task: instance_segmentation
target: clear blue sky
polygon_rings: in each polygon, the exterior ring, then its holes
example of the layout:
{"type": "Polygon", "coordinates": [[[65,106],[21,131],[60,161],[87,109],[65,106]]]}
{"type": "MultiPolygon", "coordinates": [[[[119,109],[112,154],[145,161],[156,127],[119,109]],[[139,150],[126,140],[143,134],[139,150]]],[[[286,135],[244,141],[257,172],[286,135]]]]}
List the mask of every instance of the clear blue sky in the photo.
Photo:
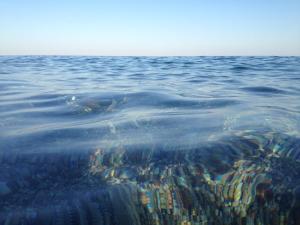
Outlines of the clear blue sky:
{"type": "Polygon", "coordinates": [[[300,55],[300,0],[0,0],[0,54],[24,54],[103,55],[300,55]]]}

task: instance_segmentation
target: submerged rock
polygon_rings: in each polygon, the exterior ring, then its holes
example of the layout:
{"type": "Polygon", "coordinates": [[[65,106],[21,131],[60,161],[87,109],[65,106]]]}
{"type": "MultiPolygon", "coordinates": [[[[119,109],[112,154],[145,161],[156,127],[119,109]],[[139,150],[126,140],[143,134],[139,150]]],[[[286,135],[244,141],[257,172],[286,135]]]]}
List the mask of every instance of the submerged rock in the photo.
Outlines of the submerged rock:
{"type": "Polygon", "coordinates": [[[0,182],[0,198],[2,192],[6,196],[0,203],[0,223],[9,225],[22,224],[135,224],[209,224],[240,225],[249,224],[280,225],[284,224],[295,225],[299,224],[300,198],[300,139],[280,134],[248,132],[212,143],[204,143],[202,147],[170,149],[165,147],[155,146],[140,148],[119,147],[115,149],[99,149],[89,154],[60,154],[4,155],[0,157],[0,178],[9,181],[9,189],[6,182],[0,182]]]}

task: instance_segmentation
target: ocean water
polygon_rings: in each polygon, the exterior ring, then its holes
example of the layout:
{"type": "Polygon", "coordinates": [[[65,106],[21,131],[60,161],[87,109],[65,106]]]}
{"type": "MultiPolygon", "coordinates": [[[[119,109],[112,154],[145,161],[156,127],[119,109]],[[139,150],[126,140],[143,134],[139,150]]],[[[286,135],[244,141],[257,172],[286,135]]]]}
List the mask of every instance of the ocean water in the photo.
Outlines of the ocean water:
{"type": "Polygon", "coordinates": [[[0,56],[0,224],[129,224],[279,224],[300,224],[300,85],[300,57],[93,57],[71,56],[0,56]]]}

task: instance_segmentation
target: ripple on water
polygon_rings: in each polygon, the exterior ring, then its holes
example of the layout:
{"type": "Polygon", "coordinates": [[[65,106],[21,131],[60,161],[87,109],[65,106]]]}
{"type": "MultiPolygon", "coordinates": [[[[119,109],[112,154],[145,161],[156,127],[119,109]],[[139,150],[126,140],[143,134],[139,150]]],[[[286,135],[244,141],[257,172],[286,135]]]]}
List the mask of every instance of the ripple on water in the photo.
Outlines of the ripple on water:
{"type": "Polygon", "coordinates": [[[248,92],[250,92],[260,94],[285,94],[288,92],[277,88],[262,86],[253,86],[251,87],[245,87],[240,89],[248,92]]]}
{"type": "Polygon", "coordinates": [[[239,72],[240,71],[252,70],[251,69],[251,68],[247,66],[233,66],[231,69],[231,70],[239,72]]]}

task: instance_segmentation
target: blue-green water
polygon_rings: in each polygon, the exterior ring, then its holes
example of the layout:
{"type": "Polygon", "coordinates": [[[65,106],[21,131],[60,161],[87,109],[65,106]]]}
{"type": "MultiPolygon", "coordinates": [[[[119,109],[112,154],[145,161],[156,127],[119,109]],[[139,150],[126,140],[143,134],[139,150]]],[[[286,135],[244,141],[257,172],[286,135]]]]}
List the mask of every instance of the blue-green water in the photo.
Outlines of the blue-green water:
{"type": "Polygon", "coordinates": [[[300,57],[104,57],[38,56],[0,56],[0,224],[191,224],[300,224],[300,173],[300,57]]]}

